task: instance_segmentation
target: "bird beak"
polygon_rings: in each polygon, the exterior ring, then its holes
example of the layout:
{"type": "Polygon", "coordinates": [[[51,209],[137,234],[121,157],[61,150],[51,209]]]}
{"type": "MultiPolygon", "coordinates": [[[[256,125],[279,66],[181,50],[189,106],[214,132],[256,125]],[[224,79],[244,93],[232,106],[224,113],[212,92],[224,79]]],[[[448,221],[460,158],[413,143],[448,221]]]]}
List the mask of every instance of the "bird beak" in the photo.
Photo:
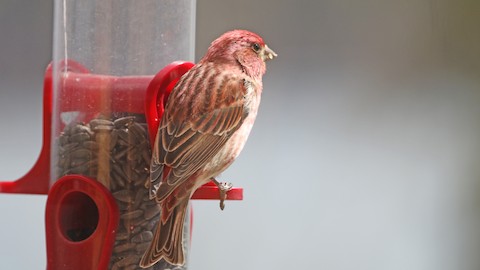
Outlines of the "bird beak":
{"type": "Polygon", "coordinates": [[[271,60],[276,57],[277,57],[277,54],[266,45],[265,46],[262,54],[262,58],[264,61],[271,60]]]}

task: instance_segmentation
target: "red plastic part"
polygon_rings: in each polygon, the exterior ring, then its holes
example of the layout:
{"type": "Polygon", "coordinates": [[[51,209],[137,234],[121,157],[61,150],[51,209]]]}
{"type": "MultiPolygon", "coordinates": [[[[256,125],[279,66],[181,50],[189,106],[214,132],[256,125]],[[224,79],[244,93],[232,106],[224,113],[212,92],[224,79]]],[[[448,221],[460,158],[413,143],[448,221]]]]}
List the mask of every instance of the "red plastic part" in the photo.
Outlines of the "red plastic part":
{"type": "Polygon", "coordinates": [[[50,64],[46,69],[44,81],[43,108],[43,131],[42,146],[39,157],[33,167],[21,178],[15,181],[0,182],[0,193],[15,193],[38,194],[47,194],[49,188],[50,172],[50,159],[51,137],[52,107],[52,65],[50,64]]]}
{"type": "MultiPolygon", "coordinates": [[[[191,199],[203,199],[218,200],[220,195],[219,194],[219,190],[217,186],[212,182],[210,182],[197,189],[195,193],[193,194],[191,199]]],[[[243,188],[239,187],[233,187],[232,189],[227,192],[227,200],[243,200],[243,188]]]]}
{"type": "MultiPolygon", "coordinates": [[[[88,121],[95,116],[96,112],[102,111],[106,113],[104,108],[110,108],[112,112],[119,111],[126,111],[134,113],[145,113],[152,145],[154,141],[158,127],[169,94],[181,76],[189,70],[195,64],[188,62],[174,62],[168,65],[154,76],[113,76],[92,74],[84,67],[78,63],[70,60],[60,63],[60,68],[68,70],[63,77],[62,88],[59,94],[59,111],[83,111],[88,105],[88,111],[92,111],[91,115],[82,115],[82,121],[88,121]],[[101,103],[106,100],[116,101],[110,104],[101,103]]],[[[36,163],[27,174],[15,181],[0,182],[0,193],[48,194],[51,175],[51,157],[52,119],[59,116],[53,114],[52,63],[46,69],[44,84],[43,124],[43,138],[41,151],[36,163]]],[[[211,183],[201,187],[193,194],[192,199],[210,199],[215,200],[219,199],[219,192],[217,187],[211,183]]],[[[235,187],[227,193],[227,200],[243,200],[243,189],[235,187]]],[[[55,133],[55,137],[59,134],[63,126],[59,126],[55,133]]],[[[61,123],[60,119],[54,119],[61,123]]]]}
{"type": "Polygon", "coordinates": [[[194,66],[194,63],[177,61],[170,64],[157,73],[151,81],[147,89],[145,101],[145,109],[151,144],[153,147],[159,124],[159,122],[163,114],[168,97],[176,83],[188,70],[194,66]]]}
{"type": "Polygon", "coordinates": [[[115,200],[109,191],[99,182],[81,175],[69,175],[61,178],[53,185],[49,193],[46,206],[46,235],[47,257],[47,270],[103,270],[108,268],[119,220],[119,211],[115,200]]]}

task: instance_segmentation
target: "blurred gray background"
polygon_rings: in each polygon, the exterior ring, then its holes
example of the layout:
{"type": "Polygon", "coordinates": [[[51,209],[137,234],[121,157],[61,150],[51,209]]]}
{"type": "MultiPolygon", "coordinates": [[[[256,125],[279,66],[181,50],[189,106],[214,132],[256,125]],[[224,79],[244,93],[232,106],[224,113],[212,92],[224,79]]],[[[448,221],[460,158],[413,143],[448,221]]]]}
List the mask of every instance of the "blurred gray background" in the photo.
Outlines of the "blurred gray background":
{"type": "MultiPolygon", "coordinates": [[[[414,270],[476,270],[480,269],[480,91],[480,2],[473,0],[444,0],[360,1],[348,0],[232,1],[197,0],[196,58],[201,57],[211,41],[226,30],[244,28],[258,32],[279,55],[268,67],[259,117],[245,149],[238,161],[220,178],[246,188],[243,202],[228,202],[225,211],[220,212],[217,201],[194,201],[195,216],[190,269],[234,270],[255,269],[414,270]]],[[[43,72],[51,57],[52,35],[52,1],[0,0],[0,126],[0,179],[9,180],[19,178],[34,164],[40,149],[43,72]]],[[[46,196],[0,194],[0,269],[45,269],[44,209],[46,196]]]]}

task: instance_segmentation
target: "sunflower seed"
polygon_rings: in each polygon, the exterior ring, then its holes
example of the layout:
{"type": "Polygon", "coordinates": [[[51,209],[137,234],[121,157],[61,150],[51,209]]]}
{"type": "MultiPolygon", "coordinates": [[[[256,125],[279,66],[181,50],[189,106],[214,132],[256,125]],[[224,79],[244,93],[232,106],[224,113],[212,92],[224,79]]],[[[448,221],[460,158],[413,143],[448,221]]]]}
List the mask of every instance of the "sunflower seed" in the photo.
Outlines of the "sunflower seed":
{"type": "Polygon", "coordinates": [[[153,239],[153,233],[150,231],[144,231],[138,234],[133,237],[132,237],[131,241],[134,243],[141,243],[145,242],[150,241],[153,239]]]}
{"type": "Polygon", "coordinates": [[[122,117],[115,120],[113,123],[115,127],[115,128],[119,129],[131,124],[132,123],[134,122],[135,118],[134,116],[125,116],[127,117],[122,117]]]}
{"type": "Polygon", "coordinates": [[[140,257],[136,255],[131,255],[117,262],[117,267],[124,267],[133,264],[137,263],[139,261],[140,257]]]}
{"type": "Polygon", "coordinates": [[[111,194],[119,201],[128,203],[133,201],[132,194],[129,190],[122,189],[122,190],[117,191],[111,194]]]}
{"type": "Polygon", "coordinates": [[[71,135],[69,139],[70,142],[83,142],[91,139],[91,135],[88,133],[82,132],[80,133],[76,133],[71,135]]]}
{"type": "Polygon", "coordinates": [[[106,119],[96,118],[94,119],[93,119],[89,122],[90,126],[94,131],[96,127],[101,126],[113,126],[113,122],[109,120],[106,119]]]}
{"type": "Polygon", "coordinates": [[[120,216],[121,219],[129,219],[131,220],[142,216],[144,211],[140,209],[136,210],[134,210],[130,212],[125,213],[120,216]]]}
{"type": "Polygon", "coordinates": [[[118,245],[114,247],[113,252],[119,253],[134,249],[135,249],[136,244],[134,243],[126,243],[124,244],[118,245]]]}

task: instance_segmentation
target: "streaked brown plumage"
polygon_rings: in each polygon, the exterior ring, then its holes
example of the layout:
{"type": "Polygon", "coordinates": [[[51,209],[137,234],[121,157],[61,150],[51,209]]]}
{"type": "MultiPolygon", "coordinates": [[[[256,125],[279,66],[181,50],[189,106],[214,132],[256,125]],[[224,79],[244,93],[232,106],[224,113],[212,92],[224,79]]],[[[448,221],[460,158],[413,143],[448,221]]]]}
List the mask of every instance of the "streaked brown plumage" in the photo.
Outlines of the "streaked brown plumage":
{"type": "Polygon", "coordinates": [[[151,266],[162,259],[173,265],[184,265],[185,259],[182,244],[182,232],[188,201],[195,190],[226,169],[240,153],[248,137],[256,116],[262,90],[262,77],[266,70],[265,61],[273,58],[277,55],[266,46],[262,38],[254,33],[243,30],[235,30],[226,33],[214,41],[203,58],[181,78],[170,94],[158,131],[153,152],[151,167],[150,197],[161,205],[161,216],[151,244],[143,256],[140,265],[145,268],[151,266]]]}

